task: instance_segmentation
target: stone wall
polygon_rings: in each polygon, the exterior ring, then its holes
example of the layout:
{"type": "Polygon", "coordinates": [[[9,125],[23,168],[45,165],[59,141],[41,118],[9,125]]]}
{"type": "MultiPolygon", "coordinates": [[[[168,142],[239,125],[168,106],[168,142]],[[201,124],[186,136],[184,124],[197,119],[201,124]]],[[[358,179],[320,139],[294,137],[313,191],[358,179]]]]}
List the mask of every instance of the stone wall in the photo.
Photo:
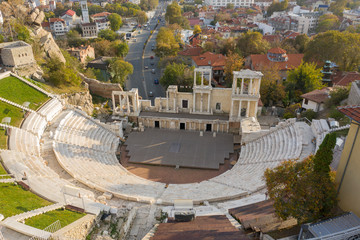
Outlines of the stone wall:
{"type": "Polygon", "coordinates": [[[63,238],[66,239],[86,239],[86,237],[90,232],[98,219],[97,218],[96,216],[91,214],[87,214],[87,215],[70,224],[59,230],[52,235],[56,240],[58,236],[60,240],[61,239],[63,238]]]}
{"type": "Polygon", "coordinates": [[[31,64],[35,63],[35,60],[33,55],[32,48],[31,46],[23,42],[19,41],[20,42],[15,42],[6,46],[5,45],[2,49],[0,45],[1,51],[1,56],[2,62],[5,66],[12,67],[17,67],[31,64]]]}
{"type": "Polygon", "coordinates": [[[98,95],[102,97],[111,99],[112,97],[112,91],[123,91],[123,90],[120,84],[108,83],[101,82],[95,79],[88,78],[83,75],[84,74],[79,73],[80,76],[83,80],[85,82],[88,84],[90,92],[94,94],[98,95]]]}
{"type": "Polygon", "coordinates": [[[352,83],[351,88],[349,94],[348,101],[348,105],[360,105],[360,90],[359,88],[360,84],[360,80],[357,80],[352,83]]]}

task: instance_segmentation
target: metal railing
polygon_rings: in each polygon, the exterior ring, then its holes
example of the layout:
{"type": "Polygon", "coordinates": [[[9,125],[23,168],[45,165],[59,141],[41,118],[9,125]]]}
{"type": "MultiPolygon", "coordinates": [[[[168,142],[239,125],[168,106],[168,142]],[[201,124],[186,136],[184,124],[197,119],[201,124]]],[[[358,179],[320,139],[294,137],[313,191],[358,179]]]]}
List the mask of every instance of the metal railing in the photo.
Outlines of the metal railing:
{"type": "MultiPolygon", "coordinates": [[[[59,220],[56,221],[45,228],[42,230],[50,233],[53,233],[61,229],[61,224],[59,220]]],[[[29,239],[30,240],[45,240],[50,239],[46,236],[34,236],[29,239]]]]}

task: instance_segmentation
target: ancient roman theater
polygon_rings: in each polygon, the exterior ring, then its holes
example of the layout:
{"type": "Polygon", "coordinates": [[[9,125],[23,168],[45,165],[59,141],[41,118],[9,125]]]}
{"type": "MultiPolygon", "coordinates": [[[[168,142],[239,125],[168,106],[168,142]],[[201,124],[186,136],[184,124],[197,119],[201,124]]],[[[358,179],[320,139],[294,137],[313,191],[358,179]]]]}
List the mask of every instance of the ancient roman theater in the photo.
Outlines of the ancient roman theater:
{"type": "MultiPolygon", "coordinates": [[[[264,193],[265,185],[263,174],[266,169],[278,166],[282,161],[292,159],[303,159],[313,152],[318,144],[312,141],[316,136],[320,142],[324,130],[320,121],[310,126],[304,122],[286,121],[268,130],[255,134],[243,132],[243,139],[239,142],[239,133],[231,133],[231,123],[221,120],[207,119],[202,115],[197,119],[188,117],[189,113],[177,113],[186,115],[186,130],[174,129],[170,127],[150,127],[149,115],[139,115],[139,126],[128,134],[125,129],[130,123],[122,120],[112,124],[101,123],[74,106],[65,104],[56,96],[11,73],[11,74],[49,97],[48,101],[35,111],[3,98],[2,101],[28,112],[20,128],[4,124],[0,126],[9,130],[8,149],[2,149],[0,155],[4,165],[9,172],[14,175],[16,180],[25,182],[33,192],[55,203],[72,205],[94,214],[117,208],[116,201],[122,201],[161,206],[173,205],[175,199],[191,199],[195,205],[222,203],[250,198],[255,195],[264,193]],[[161,175],[167,169],[173,172],[184,170],[184,174],[197,174],[202,175],[202,171],[214,171],[198,181],[179,184],[162,180],[161,175]],[[137,174],[136,168],[150,168],[147,174],[137,174]],[[215,120],[219,125],[213,124],[209,130],[206,124],[215,120]],[[201,120],[206,121],[201,128],[201,120]],[[221,128],[224,123],[226,128],[221,128]]],[[[239,113],[231,111],[230,118],[241,117],[241,113],[255,115],[255,108],[243,111],[235,100],[245,94],[242,90],[237,90],[238,84],[234,84],[234,89],[229,91],[232,96],[231,105],[239,109],[239,113]]],[[[24,231],[16,218],[10,217],[3,222],[3,226],[20,231],[24,231]]],[[[208,99],[202,95],[210,94],[212,86],[206,85],[203,89],[197,88],[199,99],[208,99]]],[[[152,115],[153,120],[163,124],[168,116],[152,115]]],[[[259,91],[254,86],[256,82],[251,80],[251,84],[254,89],[249,88],[247,92],[259,91]]],[[[259,100],[251,95],[248,107],[259,100]]],[[[174,126],[179,126],[184,121],[178,117],[174,126]]],[[[193,107],[198,113],[204,109],[198,109],[197,105],[193,107]]],[[[207,108],[207,104],[198,103],[207,108]]],[[[128,104],[136,103],[128,100],[128,104]]]]}

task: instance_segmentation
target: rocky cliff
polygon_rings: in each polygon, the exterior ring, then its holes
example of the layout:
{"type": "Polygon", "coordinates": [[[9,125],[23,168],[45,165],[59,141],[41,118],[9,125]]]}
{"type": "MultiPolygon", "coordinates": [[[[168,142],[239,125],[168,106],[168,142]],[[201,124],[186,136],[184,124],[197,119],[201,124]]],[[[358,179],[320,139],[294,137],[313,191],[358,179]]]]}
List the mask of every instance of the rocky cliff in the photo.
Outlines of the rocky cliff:
{"type": "Polygon", "coordinates": [[[85,91],[87,92],[82,92],[69,94],[65,94],[61,95],[61,97],[65,102],[65,104],[69,104],[80,107],[83,111],[90,115],[92,115],[94,108],[94,106],[92,102],[92,97],[89,92],[90,91],[85,91]]]}
{"type": "Polygon", "coordinates": [[[54,40],[51,33],[44,30],[41,26],[45,16],[43,11],[36,9],[33,10],[21,4],[15,5],[14,3],[10,3],[3,1],[0,5],[0,9],[2,12],[4,20],[4,26],[8,28],[10,22],[16,19],[20,22],[24,23],[30,31],[30,35],[35,43],[39,43],[41,52],[44,58],[58,58],[61,62],[65,63],[65,59],[60,49],[54,40]]]}

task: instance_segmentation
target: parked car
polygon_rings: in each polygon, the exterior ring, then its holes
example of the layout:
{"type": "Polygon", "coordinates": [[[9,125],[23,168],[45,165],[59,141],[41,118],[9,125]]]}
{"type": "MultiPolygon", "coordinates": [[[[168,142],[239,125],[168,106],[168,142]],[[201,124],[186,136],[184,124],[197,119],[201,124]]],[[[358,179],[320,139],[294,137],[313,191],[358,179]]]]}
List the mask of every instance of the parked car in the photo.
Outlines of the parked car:
{"type": "Polygon", "coordinates": [[[148,66],[145,66],[145,69],[148,69],[148,66]]]}
{"type": "Polygon", "coordinates": [[[150,56],[150,59],[154,59],[154,56],[150,56]]]}
{"type": "Polygon", "coordinates": [[[154,80],[154,84],[159,84],[159,80],[157,78],[155,79],[154,80]]]}
{"type": "Polygon", "coordinates": [[[153,97],[153,92],[151,90],[149,93],[149,97],[153,97]]]}
{"type": "Polygon", "coordinates": [[[154,75],[155,73],[155,69],[152,69],[151,71],[154,75]]]}

